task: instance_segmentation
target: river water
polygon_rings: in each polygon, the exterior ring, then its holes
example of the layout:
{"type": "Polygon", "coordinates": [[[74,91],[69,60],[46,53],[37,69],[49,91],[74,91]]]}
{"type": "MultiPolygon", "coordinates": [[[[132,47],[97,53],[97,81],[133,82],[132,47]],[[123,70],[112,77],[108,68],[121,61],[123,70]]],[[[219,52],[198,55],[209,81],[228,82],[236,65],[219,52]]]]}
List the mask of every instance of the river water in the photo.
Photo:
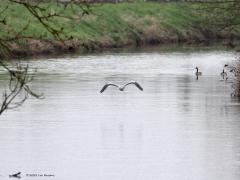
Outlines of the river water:
{"type": "MultiPolygon", "coordinates": [[[[167,51],[147,51],[97,54],[72,57],[41,59],[29,61],[30,67],[38,67],[38,72],[32,87],[35,91],[44,93],[44,100],[29,99],[21,108],[7,111],[0,118],[0,179],[9,179],[8,175],[18,172],[22,172],[22,179],[89,180],[193,180],[240,180],[240,103],[230,97],[231,91],[231,83],[223,81],[219,75],[225,63],[231,63],[236,55],[232,52],[221,50],[167,51]],[[138,81],[145,90],[140,92],[135,86],[128,86],[124,92],[118,91],[115,87],[110,87],[102,94],[98,92],[106,82],[112,82],[120,85],[130,81],[138,81]],[[196,65],[203,74],[197,81],[194,74],[196,65]],[[47,177],[43,175],[54,175],[47,177]]],[[[1,84],[6,81],[2,72],[1,84]]],[[[4,85],[0,85],[2,91],[4,85]]]]}

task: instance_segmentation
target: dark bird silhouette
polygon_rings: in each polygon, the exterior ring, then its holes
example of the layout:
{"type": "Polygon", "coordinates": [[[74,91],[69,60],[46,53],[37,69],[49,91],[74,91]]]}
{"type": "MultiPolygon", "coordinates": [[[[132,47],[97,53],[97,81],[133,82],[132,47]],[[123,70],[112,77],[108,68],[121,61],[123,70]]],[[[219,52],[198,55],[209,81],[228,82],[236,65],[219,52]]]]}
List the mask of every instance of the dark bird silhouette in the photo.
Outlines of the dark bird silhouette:
{"type": "Polygon", "coordinates": [[[226,76],[227,78],[227,73],[225,69],[227,66],[228,68],[228,64],[225,64],[222,71],[220,75],[223,77],[223,80],[226,76]]]}
{"type": "Polygon", "coordinates": [[[199,68],[197,67],[195,67],[196,70],[195,75],[197,76],[201,76],[202,74],[202,72],[199,72],[199,68]]]}
{"type": "Polygon", "coordinates": [[[135,85],[139,90],[143,91],[143,89],[140,85],[139,83],[135,82],[130,82],[121,87],[117,85],[112,83],[108,83],[104,85],[100,92],[101,93],[103,93],[106,89],[107,87],[112,86],[117,87],[120,91],[124,91],[125,87],[131,84],[135,85]]]}
{"type": "Polygon", "coordinates": [[[21,172],[18,172],[18,173],[10,175],[8,176],[10,177],[17,178],[21,178],[20,174],[21,176],[21,172]]]}

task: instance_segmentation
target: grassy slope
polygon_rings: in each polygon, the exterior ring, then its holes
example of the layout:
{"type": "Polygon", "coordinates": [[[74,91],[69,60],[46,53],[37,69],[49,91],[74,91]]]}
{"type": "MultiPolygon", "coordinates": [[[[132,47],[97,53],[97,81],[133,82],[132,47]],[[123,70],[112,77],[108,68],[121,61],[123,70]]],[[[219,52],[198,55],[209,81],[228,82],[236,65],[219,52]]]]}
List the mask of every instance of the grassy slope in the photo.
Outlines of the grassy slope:
{"type": "MultiPolygon", "coordinates": [[[[112,41],[117,42],[127,43],[127,41],[136,39],[139,40],[155,41],[162,39],[169,39],[171,35],[177,35],[184,36],[194,22],[198,21],[197,16],[192,16],[191,12],[187,6],[182,6],[175,4],[142,3],[134,3],[132,4],[122,4],[116,5],[108,4],[98,7],[94,9],[96,13],[100,15],[95,20],[91,21],[83,21],[80,28],[89,25],[89,29],[94,29],[95,38],[100,40],[104,39],[112,41]]],[[[88,35],[88,31],[84,31],[85,34],[88,35]]]]}
{"type": "MultiPolygon", "coordinates": [[[[63,26],[66,34],[79,42],[89,44],[97,44],[102,47],[116,47],[131,44],[154,43],[199,40],[203,40],[206,38],[202,30],[205,28],[202,24],[203,20],[199,14],[196,14],[196,10],[193,5],[186,4],[172,3],[137,2],[135,3],[105,4],[97,4],[93,5],[92,10],[93,13],[85,16],[80,19],[69,10],[65,11],[64,15],[70,17],[76,18],[75,20],[71,20],[64,18],[56,18],[54,23],[57,27],[63,26]]],[[[8,23],[17,31],[23,28],[29,21],[31,22],[29,28],[23,33],[27,36],[35,37],[44,36],[45,39],[53,39],[53,37],[33,18],[30,15],[23,7],[15,5],[9,8],[5,15],[8,17],[8,23]]],[[[0,28],[0,36],[9,36],[6,34],[7,29],[0,28]]],[[[53,4],[50,8],[54,11],[60,8],[53,4]]],[[[74,7],[75,11],[81,13],[81,9],[77,7],[74,7]]]]}

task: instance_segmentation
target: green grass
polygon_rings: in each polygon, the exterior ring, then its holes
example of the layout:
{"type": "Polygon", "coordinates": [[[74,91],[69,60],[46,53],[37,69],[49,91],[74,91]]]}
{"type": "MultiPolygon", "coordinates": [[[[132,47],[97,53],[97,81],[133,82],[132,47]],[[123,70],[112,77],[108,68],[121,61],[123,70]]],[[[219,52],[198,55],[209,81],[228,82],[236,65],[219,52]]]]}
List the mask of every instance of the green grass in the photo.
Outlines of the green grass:
{"type": "MultiPolygon", "coordinates": [[[[204,20],[196,11],[196,5],[180,3],[165,3],[143,2],[137,2],[133,3],[105,4],[95,4],[91,6],[92,13],[91,13],[82,17],[78,16],[83,11],[78,7],[74,5],[74,13],[70,8],[65,11],[63,15],[74,19],[62,18],[55,18],[54,22],[50,23],[52,26],[57,28],[64,27],[64,31],[65,35],[62,35],[62,39],[70,36],[83,42],[98,42],[102,44],[129,44],[134,43],[137,39],[143,42],[147,41],[150,39],[169,39],[173,38],[178,39],[188,39],[190,36],[195,37],[200,35],[199,27],[206,28],[203,24],[204,20]]],[[[9,27],[17,32],[20,30],[29,22],[31,22],[27,30],[23,34],[34,38],[43,37],[46,39],[53,39],[53,36],[34,18],[31,15],[23,6],[8,4],[9,8],[4,14],[7,18],[8,27],[0,25],[0,37],[9,37],[8,30],[9,27]]],[[[52,3],[50,6],[52,11],[57,11],[63,8],[52,3]]]]}

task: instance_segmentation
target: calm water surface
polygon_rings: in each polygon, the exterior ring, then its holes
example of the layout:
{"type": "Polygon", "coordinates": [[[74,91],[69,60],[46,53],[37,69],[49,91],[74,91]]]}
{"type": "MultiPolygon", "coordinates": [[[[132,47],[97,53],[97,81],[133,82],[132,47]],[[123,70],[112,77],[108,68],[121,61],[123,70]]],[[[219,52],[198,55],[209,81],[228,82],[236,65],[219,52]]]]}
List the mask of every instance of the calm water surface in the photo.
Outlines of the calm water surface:
{"type": "MultiPolygon", "coordinates": [[[[9,179],[8,175],[20,171],[22,172],[22,179],[93,180],[215,180],[240,180],[240,103],[230,98],[231,89],[229,83],[222,81],[219,75],[224,64],[233,61],[235,53],[224,51],[166,52],[155,52],[119,53],[81,56],[72,58],[44,59],[29,61],[31,67],[38,67],[38,75],[32,87],[37,91],[44,93],[45,99],[41,100],[30,99],[19,109],[6,112],[0,119],[0,179],[9,179]],[[132,80],[137,81],[144,87],[143,93],[133,86],[127,87],[126,91],[121,92],[111,87],[102,94],[98,93],[106,81],[122,84],[132,80]],[[196,80],[194,74],[194,67],[198,65],[204,76],[196,80]],[[56,177],[30,177],[25,174],[45,174],[54,174],[56,177]]],[[[5,81],[2,77],[1,84],[5,81]]]]}

